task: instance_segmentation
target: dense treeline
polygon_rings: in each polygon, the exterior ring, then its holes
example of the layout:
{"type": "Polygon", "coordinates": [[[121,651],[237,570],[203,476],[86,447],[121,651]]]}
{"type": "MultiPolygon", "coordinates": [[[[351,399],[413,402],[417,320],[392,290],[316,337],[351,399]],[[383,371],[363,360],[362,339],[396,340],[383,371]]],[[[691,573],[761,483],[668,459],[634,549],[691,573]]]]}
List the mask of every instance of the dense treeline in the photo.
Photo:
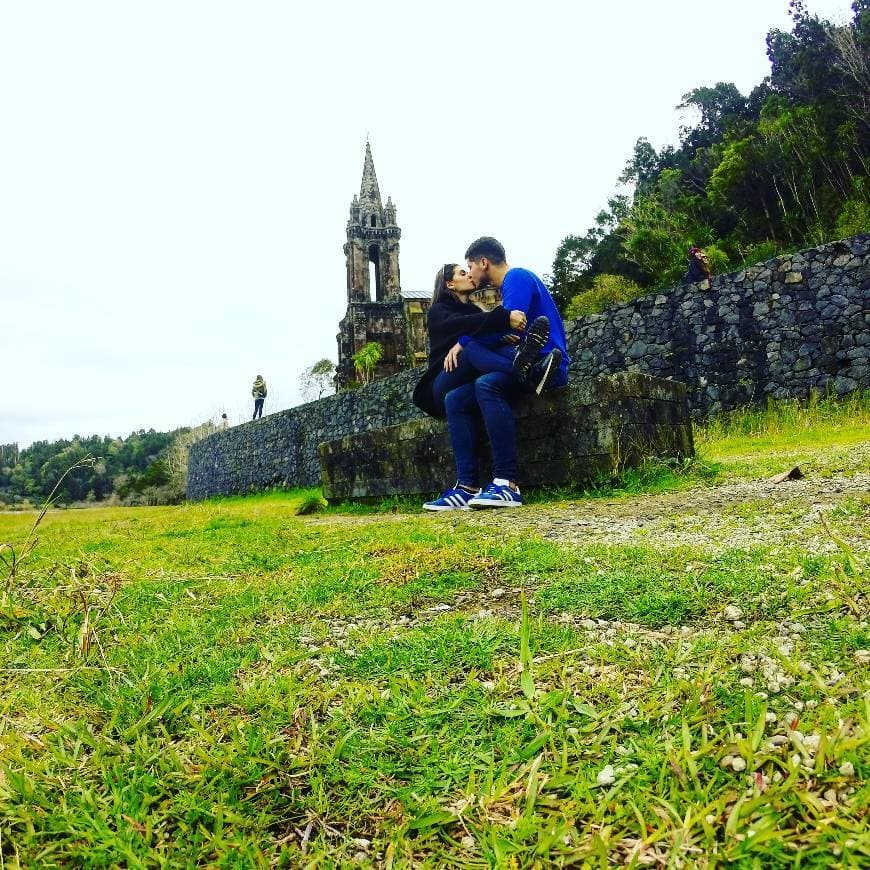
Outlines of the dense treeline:
{"type": "Polygon", "coordinates": [[[73,468],[63,479],[55,498],[64,503],[102,500],[114,495],[121,501],[135,501],[135,495],[170,484],[173,472],[171,450],[179,436],[190,431],[185,429],[168,432],[157,432],[152,429],[135,432],[126,438],[112,438],[105,436],[75,437],[71,440],[39,441],[20,451],[16,444],[0,445],[0,502],[14,504],[23,500],[38,502],[47,498],[66,471],[73,468]],[[72,467],[88,457],[95,461],[72,467]]]}
{"type": "Polygon", "coordinates": [[[633,186],[632,195],[615,194],[586,235],[565,237],[556,253],[552,278],[554,294],[565,309],[573,298],[575,314],[587,313],[595,305],[624,298],[642,289],[676,285],[685,274],[689,244],[704,247],[715,273],[730,270],[795,249],[870,230],[870,0],[854,0],[850,22],[838,26],[809,14],[802,0],[790,2],[791,32],[771,30],[766,38],[771,74],[746,97],[730,82],[697,88],[685,95],[679,109],[696,111],[698,122],[680,129],[679,146],[655,150],[645,138],[639,139],[618,183],[633,186]]]}

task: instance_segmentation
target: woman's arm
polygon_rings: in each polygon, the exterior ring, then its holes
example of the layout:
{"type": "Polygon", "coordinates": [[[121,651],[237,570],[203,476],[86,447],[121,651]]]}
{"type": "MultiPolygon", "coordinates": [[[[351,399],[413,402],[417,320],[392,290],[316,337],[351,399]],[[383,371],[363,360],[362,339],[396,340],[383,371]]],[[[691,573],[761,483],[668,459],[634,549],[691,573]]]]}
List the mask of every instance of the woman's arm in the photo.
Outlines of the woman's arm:
{"type": "Polygon", "coordinates": [[[441,305],[433,305],[428,314],[427,323],[431,342],[438,343],[455,340],[464,335],[474,335],[487,332],[505,332],[511,329],[511,313],[500,305],[488,312],[478,311],[466,315],[455,312],[441,305]]]}

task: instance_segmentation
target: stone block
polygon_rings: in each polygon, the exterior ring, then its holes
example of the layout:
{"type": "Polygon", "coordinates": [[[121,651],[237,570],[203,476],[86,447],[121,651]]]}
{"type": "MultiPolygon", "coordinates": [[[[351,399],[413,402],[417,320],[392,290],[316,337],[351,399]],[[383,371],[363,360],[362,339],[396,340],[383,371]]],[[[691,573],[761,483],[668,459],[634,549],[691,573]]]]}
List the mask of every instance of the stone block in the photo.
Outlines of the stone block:
{"type": "MultiPolygon", "coordinates": [[[[581,380],[538,397],[523,398],[516,406],[517,442],[520,457],[523,486],[552,485],[583,482],[601,472],[636,465],[649,455],[692,456],[694,451],[685,385],[633,372],[581,380]]],[[[447,430],[443,422],[426,419],[348,436],[319,445],[324,495],[333,500],[383,497],[396,494],[424,494],[444,488],[455,475],[447,430]]],[[[485,447],[481,445],[484,477],[489,473],[485,447]]]]}

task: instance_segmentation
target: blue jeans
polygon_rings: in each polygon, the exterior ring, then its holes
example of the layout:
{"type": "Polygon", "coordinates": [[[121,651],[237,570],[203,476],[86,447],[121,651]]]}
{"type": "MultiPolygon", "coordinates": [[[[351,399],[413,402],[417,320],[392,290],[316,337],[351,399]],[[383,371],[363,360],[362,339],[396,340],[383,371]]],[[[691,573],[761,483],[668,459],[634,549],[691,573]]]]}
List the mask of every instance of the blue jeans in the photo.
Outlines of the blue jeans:
{"type": "Polygon", "coordinates": [[[479,342],[472,340],[464,348],[459,358],[480,374],[486,374],[494,372],[500,372],[511,375],[513,371],[513,361],[517,349],[515,345],[503,345],[493,348],[484,345],[479,342]]]}
{"type": "Polygon", "coordinates": [[[479,376],[479,372],[471,366],[464,353],[459,356],[458,366],[450,373],[442,369],[435,378],[432,385],[432,393],[435,406],[440,415],[445,415],[445,396],[454,389],[474,381],[479,376]]]}
{"type": "MultiPolygon", "coordinates": [[[[518,477],[518,464],[516,444],[516,423],[512,405],[520,395],[530,391],[513,373],[512,364],[515,349],[507,346],[503,349],[493,350],[470,341],[459,357],[474,367],[490,367],[488,372],[446,393],[444,402],[452,448],[456,464],[458,482],[475,488],[478,484],[477,444],[480,418],[482,417],[491,448],[493,463],[493,477],[516,482],[518,477]]],[[[565,375],[558,371],[551,381],[550,387],[564,386],[567,382],[565,375]]]]}

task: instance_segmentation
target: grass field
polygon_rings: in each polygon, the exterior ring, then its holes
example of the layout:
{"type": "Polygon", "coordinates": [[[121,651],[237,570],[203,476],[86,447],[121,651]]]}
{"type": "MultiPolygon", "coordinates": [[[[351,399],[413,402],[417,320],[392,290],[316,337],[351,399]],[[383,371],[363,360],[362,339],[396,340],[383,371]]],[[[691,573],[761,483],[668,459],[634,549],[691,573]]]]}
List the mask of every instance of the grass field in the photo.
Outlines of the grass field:
{"type": "Polygon", "coordinates": [[[700,460],[680,468],[653,467],[586,494],[554,493],[508,518],[481,514],[421,515],[405,503],[295,515],[310,493],[278,493],[175,507],[50,512],[36,531],[36,547],[25,555],[34,514],[0,514],[4,559],[0,613],[0,857],[1,867],[324,867],[350,865],[399,867],[696,866],[794,867],[867,866],[870,630],[867,611],[870,403],[867,398],[734,416],[698,434],[700,460]],[[776,487],[752,482],[797,463],[808,477],[776,487]]]}

